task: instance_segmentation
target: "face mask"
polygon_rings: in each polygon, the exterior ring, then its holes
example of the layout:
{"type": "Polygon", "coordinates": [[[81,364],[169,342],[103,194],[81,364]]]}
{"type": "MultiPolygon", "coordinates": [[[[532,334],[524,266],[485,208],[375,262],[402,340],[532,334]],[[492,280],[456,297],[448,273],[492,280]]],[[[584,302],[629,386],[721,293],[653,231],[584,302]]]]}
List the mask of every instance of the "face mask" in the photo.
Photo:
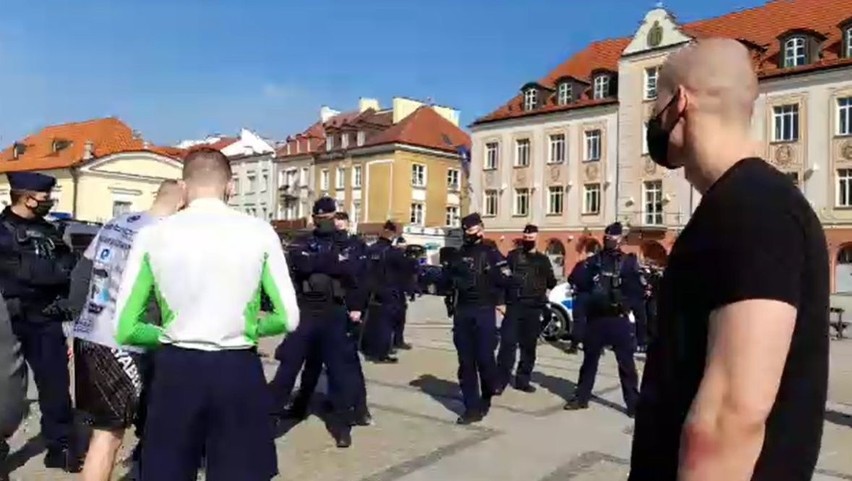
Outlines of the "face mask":
{"type": "MultiPolygon", "coordinates": [[[[671,133],[671,129],[666,129],[662,124],[662,117],[667,109],[672,105],[678,97],[675,94],[672,98],[661,111],[648,121],[647,125],[646,140],[650,157],[655,163],[667,169],[672,170],[680,167],[673,163],[668,156],[668,149],[671,133]]],[[[679,121],[681,115],[678,118],[679,121]]]]}
{"type": "Polygon", "coordinates": [[[321,219],[317,220],[316,224],[318,232],[326,234],[336,232],[334,221],[333,219],[321,219]]]}
{"type": "Polygon", "coordinates": [[[464,234],[464,242],[467,244],[474,244],[480,240],[480,236],[477,234],[464,234]]]}
{"type": "Polygon", "coordinates": [[[604,242],[604,249],[607,250],[614,250],[618,248],[618,241],[615,239],[605,239],[604,242]]]}
{"type": "Polygon", "coordinates": [[[534,241],[533,241],[526,240],[522,241],[522,248],[526,251],[531,251],[535,248],[536,242],[534,241]]]}
{"type": "Polygon", "coordinates": [[[54,200],[40,200],[34,199],[37,204],[35,208],[31,208],[34,214],[39,217],[43,217],[47,215],[50,211],[54,205],[54,200]]]}

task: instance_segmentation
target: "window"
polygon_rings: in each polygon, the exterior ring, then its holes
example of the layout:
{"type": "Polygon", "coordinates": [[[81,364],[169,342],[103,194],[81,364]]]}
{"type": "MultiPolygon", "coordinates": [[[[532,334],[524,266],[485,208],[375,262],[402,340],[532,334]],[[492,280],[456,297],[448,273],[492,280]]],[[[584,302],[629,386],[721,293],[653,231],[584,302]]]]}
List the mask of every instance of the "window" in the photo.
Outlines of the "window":
{"type": "Polygon", "coordinates": [[[565,154],[566,150],[565,143],[565,134],[555,134],[549,136],[549,154],[548,163],[561,163],[565,161],[565,154]]]}
{"type": "Polygon", "coordinates": [[[329,151],[333,149],[334,147],[334,136],[329,134],[326,140],[326,150],[329,151]]]}
{"type": "Polygon", "coordinates": [[[446,212],[445,225],[449,227],[460,227],[459,206],[446,206],[446,212]]]}
{"type": "Polygon", "coordinates": [[[538,94],[537,90],[533,88],[530,88],[524,91],[524,110],[534,110],[537,106],[538,94]]]}
{"type": "Polygon", "coordinates": [[[522,167],[529,166],[530,160],[530,139],[520,139],[516,141],[516,148],[515,167],[522,167]]]}
{"type": "Polygon", "coordinates": [[[345,188],[345,168],[340,168],[340,167],[336,169],[335,186],[337,190],[341,190],[345,188]]]}
{"type": "Polygon", "coordinates": [[[449,169],[447,172],[447,184],[448,190],[453,191],[458,191],[460,187],[460,171],[455,169],[449,169]]]}
{"type": "Polygon", "coordinates": [[[262,219],[266,219],[268,218],[267,209],[266,207],[262,207],[261,210],[261,217],[262,219]]]}
{"type": "Polygon", "coordinates": [[[240,193],[240,180],[238,176],[235,176],[231,178],[234,186],[234,194],[237,195],[240,193]]]}
{"type": "Polygon", "coordinates": [[[132,203],[128,201],[113,201],[112,214],[113,218],[130,212],[132,205],[132,203]]]}
{"type": "Polygon", "coordinates": [[[794,67],[804,65],[807,63],[806,38],[802,36],[795,36],[786,40],[784,44],[784,67],[794,67]]]}
{"type": "Polygon", "coordinates": [[[773,124],[774,126],[773,141],[778,142],[790,142],[798,140],[799,136],[799,109],[798,104],[775,106],[773,109],[773,124]]]}
{"type": "Polygon", "coordinates": [[[651,100],[656,99],[657,95],[657,84],[658,74],[659,70],[658,67],[654,67],[645,69],[645,83],[644,100],[651,100]]]}
{"type": "Polygon", "coordinates": [[[424,204],[417,202],[411,203],[410,218],[410,223],[414,225],[423,225],[424,219],[424,204]]]}
{"type": "Polygon", "coordinates": [[[852,169],[839,169],[837,172],[837,182],[836,205],[839,207],[852,207],[852,169]]]}
{"type": "Polygon", "coordinates": [[[600,211],[600,198],[601,194],[600,189],[600,184],[586,184],[584,187],[583,214],[598,214],[600,211]]]}
{"type": "Polygon", "coordinates": [[[642,155],[646,155],[650,152],[649,151],[647,140],[647,134],[648,130],[647,123],[643,123],[642,132],[642,155]]]}
{"type": "Polygon", "coordinates": [[[609,75],[603,74],[595,77],[594,82],[593,99],[601,99],[605,98],[609,96],[610,80],[609,75]]]}
{"type": "Polygon", "coordinates": [[[585,150],[584,161],[596,161],[601,159],[601,130],[596,129],[594,130],[585,131],[585,150]]]}
{"type": "Polygon", "coordinates": [[[560,215],[563,213],[564,199],[564,189],[560,186],[550,186],[548,192],[548,206],[547,215],[560,215]]]}
{"type": "Polygon", "coordinates": [[[261,182],[260,191],[262,192],[266,192],[268,187],[269,182],[269,178],[268,173],[264,172],[261,177],[261,182]]]}
{"type": "Polygon", "coordinates": [[[426,167],[421,164],[412,164],[412,177],[411,182],[413,187],[426,187],[426,167]]]}
{"type": "Polygon", "coordinates": [[[663,204],[662,181],[657,180],[655,181],[648,181],[644,183],[644,225],[663,225],[663,204]]]}
{"type": "Polygon", "coordinates": [[[328,169],[324,169],[321,171],[320,184],[320,190],[325,191],[329,190],[329,173],[328,169]]]}
{"type": "Polygon", "coordinates": [[[362,188],[362,166],[354,166],[352,172],[352,184],[353,188],[362,188]]]}
{"type": "Polygon", "coordinates": [[[250,174],[247,176],[248,182],[248,192],[252,193],[257,191],[256,190],[256,177],[254,174],[250,174]]]}
{"type": "Polygon", "coordinates": [[[308,185],[309,175],[309,168],[305,167],[301,169],[299,183],[300,181],[300,186],[306,186],[308,185]]]}
{"type": "Polygon", "coordinates": [[[364,145],[366,135],[364,131],[359,131],[357,134],[357,144],[359,147],[364,145]]]}
{"type": "Polygon", "coordinates": [[[845,97],[837,100],[837,111],[838,115],[837,124],[837,135],[852,135],[852,97],[845,97]]]}
{"type": "Polygon", "coordinates": [[[344,150],[348,147],[349,141],[349,133],[343,133],[341,136],[341,146],[344,150]]]}
{"type": "Polygon", "coordinates": [[[520,188],[514,190],[513,215],[518,216],[527,216],[529,213],[530,197],[529,193],[529,189],[525,188],[520,188]]]}
{"type": "Polygon", "coordinates": [[[286,220],[293,220],[298,218],[298,205],[294,200],[285,201],[284,218],[286,220]]]}
{"type": "Polygon", "coordinates": [[[845,31],[843,36],[844,38],[843,53],[846,58],[852,58],[852,27],[848,27],[845,31]]]}
{"type": "Polygon", "coordinates": [[[499,159],[498,156],[499,143],[495,142],[491,142],[486,144],[485,149],[485,161],[484,165],[486,170],[492,170],[497,168],[499,159]]]}
{"type": "Polygon", "coordinates": [[[351,222],[356,224],[361,221],[361,201],[353,201],[351,211],[351,222]]]}
{"type": "Polygon", "coordinates": [[[498,215],[498,194],[496,190],[486,190],[484,193],[484,215],[492,217],[498,215]]]}
{"type": "Polygon", "coordinates": [[[569,104],[572,100],[573,94],[572,90],[572,86],[569,82],[564,82],[558,85],[557,101],[559,105],[564,105],[569,104]]]}

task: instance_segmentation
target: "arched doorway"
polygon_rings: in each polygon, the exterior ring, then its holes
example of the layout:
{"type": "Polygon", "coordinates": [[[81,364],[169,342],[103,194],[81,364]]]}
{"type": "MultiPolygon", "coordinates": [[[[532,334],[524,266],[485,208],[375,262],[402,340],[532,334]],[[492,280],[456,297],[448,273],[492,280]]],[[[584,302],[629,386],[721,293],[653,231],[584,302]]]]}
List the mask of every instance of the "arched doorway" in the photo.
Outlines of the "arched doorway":
{"type": "Polygon", "coordinates": [[[852,244],[844,244],[838,250],[834,272],[835,280],[835,292],[852,292],[852,244]]]}
{"type": "Polygon", "coordinates": [[[577,250],[581,255],[581,257],[599,252],[602,247],[600,242],[596,238],[590,237],[585,237],[578,242],[577,250]]]}
{"type": "Polygon", "coordinates": [[[554,271],[558,275],[562,273],[564,269],[565,257],[565,248],[561,241],[552,238],[548,241],[546,249],[546,254],[550,260],[554,271]]]}
{"type": "Polygon", "coordinates": [[[662,268],[666,265],[668,254],[665,248],[657,241],[646,241],[641,246],[641,253],[646,263],[651,263],[662,268]]]}

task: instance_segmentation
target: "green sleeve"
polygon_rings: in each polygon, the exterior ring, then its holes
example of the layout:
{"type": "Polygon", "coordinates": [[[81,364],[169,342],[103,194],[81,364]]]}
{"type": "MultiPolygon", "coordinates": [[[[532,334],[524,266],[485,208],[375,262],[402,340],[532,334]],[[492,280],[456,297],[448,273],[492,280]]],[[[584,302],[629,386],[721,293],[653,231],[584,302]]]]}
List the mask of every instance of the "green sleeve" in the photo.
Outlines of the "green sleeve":
{"type": "Polygon", "coordinates": [[[117,311],[119,315],[117,338],[118,344],[145,347],[157,347],[160,343],[160,337],[163,332],[162,328],[145,322],[147,309],[150,296],[154,290],[155,282],[148,254],[131,253],[126,266],[118,300],[117,311]],[[141,257],[141,262],[133,262],[135,257],[141,257]]]}

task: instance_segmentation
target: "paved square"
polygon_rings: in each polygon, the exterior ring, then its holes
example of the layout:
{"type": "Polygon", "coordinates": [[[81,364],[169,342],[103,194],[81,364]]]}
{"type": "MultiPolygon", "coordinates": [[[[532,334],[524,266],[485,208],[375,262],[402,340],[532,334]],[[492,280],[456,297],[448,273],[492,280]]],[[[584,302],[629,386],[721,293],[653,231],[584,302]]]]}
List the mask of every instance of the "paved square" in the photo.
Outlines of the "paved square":
{"type": "MultiPolygon", "coordinates": [[[[623,404],[613,355],[607,354],[603,358],[595,390],[598,398],[587,412],[564,412],[561,408],[574,389],[582,356],[568,355],[553,346],[541,344],[534,382],[539,391],[529,395],[510,389],[495,401],[493,411],[483,423],[472,427],[459,427],[453,423],[462,406],[456,379],[456,358],[442,304],[438,298],[424,297],[410,307],[407,335],[416,349],[401,353],[399,365],[364,365],[375,426],[353,430],[354,446],[347,450],[337,450],[322,421],[316,415],[295,426],[277,440],[281,475],[275,479],[291,481],[481,481],[614,481],[627,478],[632,422],[621,412],[623,404]]],[[[831,390],[817,481],[852,480],[852,344],[852,340],[832,342],[831,390]]],[[[38,411],[36,407],[23,428],[12,438],[13,460],[22,466],[13,472],[13,481],[71,481],[76,477],[47,471],[41,466],[42,450],[37,440],[20,451],[23,444],[38,433],[38,411]]],[[[261,350],[270,354],[278,341],[274,339],[262,342],[261,350]]],[[[264,359],[267,375],[274,373],[276,362],[268,357],[264,359]]],[[[114,479],[127,479],[123,467],[114,479]]],[[[127,447],[136,442],[128,434],[127,447]]]]}

